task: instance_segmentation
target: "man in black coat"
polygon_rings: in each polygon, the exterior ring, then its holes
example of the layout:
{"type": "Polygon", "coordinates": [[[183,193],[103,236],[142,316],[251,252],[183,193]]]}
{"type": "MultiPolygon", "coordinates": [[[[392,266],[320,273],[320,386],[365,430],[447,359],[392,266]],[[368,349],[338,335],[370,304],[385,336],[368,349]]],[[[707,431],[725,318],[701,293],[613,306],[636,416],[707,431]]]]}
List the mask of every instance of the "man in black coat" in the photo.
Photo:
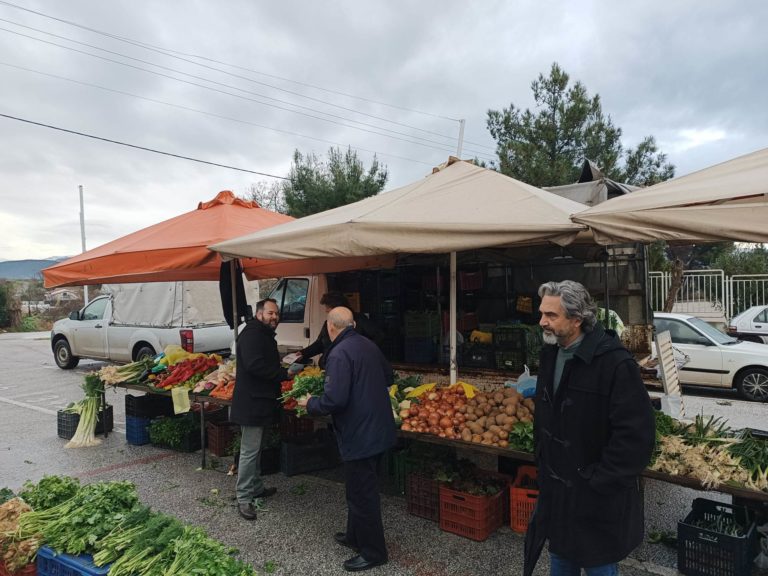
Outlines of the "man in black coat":
{"type": "Polygon", "coordinates": [[[257,515],[252,500],[272,496],[277,488],[265,488],[261,476],[260,459],[265,427],[276,423],[280,408],[278,399],[281,394],[280,383],[290,377],[289,371],[281,367],[275,332],[279,322],[279,313],[276,301],[272,299],[264,299],[256,304],[256,318],[249,321],[237,338],[236,349],[236,381],[230,415],[230,419],[241,426],[241,439],[236,492],[239,515],[248,520],[254,520],[257,515]]]}
{"type": "Polygon", "coordinates": [[[386,563],[387,555],[378,488],[377,467],[383,453],[396,442],[396,429],[388,391],[393,379],[391,366],[375,343],[355,331],[352,311],[338,306],[329,312],[327,322],[328,330],[332,343],[327,355],[324,391],[321,397],[308,396],[298,401],[312,415],[331,415],[344,467],[348,511],[346,532],[335,533],[337,543],[358,550],[357,555],[344,562],[343,566],[346,571],[361,571],[386,563]]]}
{"type": "MultiPolygon", "coordinates": [[[[526,551],[539,549],[546,538],[549,542],[552,576],[577,575],[582,567],[589,576],[610,576],[617,574],[617,563],[626,557],[642,540],[644,532],[644,511],[639,475],[649,463],[654,446],[655,422],[652,406],[635,361],[613,332],[604,330],[596,321],[596,309],[587,290],[576,281],[548,282],[539,288],[541,320],[546,345],[542,351],[537,382],[534,427],[540,493],[527,538],[526,551]],[[533,538],[538,546],[531,546],[533,538]]],[[[531,572],[535,558],[526,557],[526,574],[531,572]]]]}

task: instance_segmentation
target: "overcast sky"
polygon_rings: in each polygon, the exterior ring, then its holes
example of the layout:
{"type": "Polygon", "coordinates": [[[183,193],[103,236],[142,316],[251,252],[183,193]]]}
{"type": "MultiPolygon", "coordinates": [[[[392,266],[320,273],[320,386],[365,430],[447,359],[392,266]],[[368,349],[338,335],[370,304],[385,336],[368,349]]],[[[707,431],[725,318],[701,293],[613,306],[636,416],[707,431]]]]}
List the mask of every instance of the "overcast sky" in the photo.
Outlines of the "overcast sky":
{"type": "MultiPolygon", "coordinates": [[[[368,166],[374,152],[390,171],[389,189],[417,180],[456,151],[460,119],[466,119],[463,157],[495,158],[494,143],[485,126],[487,109],[533,105],[530,82],[556,62],[602,100],[604,110],[623,131],[623,144],[631,148],[646,135],[654,135],[680,176],[768,146],[768,34],[768,4],[762,0],[732,3],[695,0],[469,2],[456,0],[256,1],[40,0],[0,2],[0,114],[193,158],[277,176],[286,176],[294,149],[324,156],[330,146],[353,147],[368,166]]],[[[91,248],[188,210],[226,188],[245,196],[251,184],[272,178],[147,152],[0,117],[0,261],[70,255],[81,252],[78,185],[84,186],[87,247],[91,248]]]]}

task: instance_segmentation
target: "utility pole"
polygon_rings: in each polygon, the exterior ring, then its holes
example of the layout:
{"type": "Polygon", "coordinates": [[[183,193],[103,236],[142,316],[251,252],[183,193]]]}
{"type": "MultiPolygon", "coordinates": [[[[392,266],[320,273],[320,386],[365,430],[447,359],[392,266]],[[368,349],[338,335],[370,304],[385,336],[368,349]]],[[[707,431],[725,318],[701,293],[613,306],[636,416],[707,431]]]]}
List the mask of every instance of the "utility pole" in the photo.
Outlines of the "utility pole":
{"type": "Polygon", "coordinates": [[[457,149],[457,158],[461,160],[461,156],[463,147],[464,133],[465,123],[465,119],[460,119],[459,122],[460,126],[459,127],[459,133],[457,149]]]}
{"type": "MultiPolygon", "coordinates": [[[[82,248],[82,252],[86,252],[85,226],[84,221],[84,209],[83,190],[83,186],[79,185],[80,216],[81,240],[82,248]]],[[[84,305],[88,305],[88,287],[86,284],[84,287],[84,305]]]]}

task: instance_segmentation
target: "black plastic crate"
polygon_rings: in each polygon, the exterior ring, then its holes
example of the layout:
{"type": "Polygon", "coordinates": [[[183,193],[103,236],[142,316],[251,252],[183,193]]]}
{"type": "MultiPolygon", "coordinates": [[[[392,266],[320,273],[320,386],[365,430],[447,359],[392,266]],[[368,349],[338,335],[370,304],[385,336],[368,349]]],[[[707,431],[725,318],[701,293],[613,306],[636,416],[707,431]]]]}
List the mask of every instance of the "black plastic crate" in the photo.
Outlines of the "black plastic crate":
{"type": "Polygon", "coordinates": [[[428,364],[434,362],[436,354],[436,345],[432,338],[408,338],[405,340],[404,353],[404,358],[405,362],[409,363],[428,364]]]}
{"type": "Polygon", "coordinates": [[[261,474],[264,475],[274,474],[280,472],[280,464],[281,450],[279,446],[275,447],[267,448],[261,450],[261,474]]]}
{"type": "Polygon", "coordinates": [[[495,328],[493,332],[493,341],[496,349],[504,349],[525,351],[527,347],[528,328],[524,327],[512,325],[500,325],[495,328]]]}
{"type": "Polygon", "coordinates": [[[678,521],[678,570],[688,576],[750,576],[752,565],[752,561],[757,552],[757,533],[755,524],[750,518],[746,508],[700,498],[696,498],[693,502],[692,510],[683,521],[678,521]],[[743,536],[730,535],[698,525],[702,521],[708,524],[713,524],[719,520],[727,519],[742,528],[743,536]]]}
{"type": "Polygon", "coordinates": [[[520,350],[497,350],[495,353],[496,367],[499,369],[508,370],[520,374],[524,372],[524,368],[526,361],[526,356],[524,352],[520,350]]]}
{"type": "MultiPolygon", "coordinates": [[[[79,414],[67,412],[60,409],[57,413],[57,433],[59,438],[70,440],[74,435],[77,429],[80,418],[79,414]]],[[[113,405],[107,405],[103,414],[100,410],[95,430],[95,434],[104,434],[106,424],[106,431],[109,432],[113,430],[114,424],[113,405]]]]}
{"type": "Polygon", "coordinates": [[[311,444],[298,444],[284,441],[281,445],[280,468],[283,474],[290,476],[334,467],[338,465],[340,460],[335,438],[316,438],[311,444]]]}
{"type": "Polygon", "coordinates": [[[126,416],[133,416],[141,418],[153,418],[161,416],[170,416],[174,414],[173,403],[171,397],[157,394],[146,394],[142,396],[135,396],[129,394],[125,396],[125,410],[126,416]]]}
{"type": "Polygon", "coordinates": [[[462,358],[462,364],[467,367],[490,368],[495,368],[495,358],[493,348],[489,346],[482,346],[474,345],[466,349],[462,358]]]}
{"type": "Polygon", "coordinates": [[[145,418],[133,416],[126,416],[126,440],[128,444],[135,445],[144,445],[150,443],[149,433],[148,429],[150,422],[150,418],[145,418]]]}

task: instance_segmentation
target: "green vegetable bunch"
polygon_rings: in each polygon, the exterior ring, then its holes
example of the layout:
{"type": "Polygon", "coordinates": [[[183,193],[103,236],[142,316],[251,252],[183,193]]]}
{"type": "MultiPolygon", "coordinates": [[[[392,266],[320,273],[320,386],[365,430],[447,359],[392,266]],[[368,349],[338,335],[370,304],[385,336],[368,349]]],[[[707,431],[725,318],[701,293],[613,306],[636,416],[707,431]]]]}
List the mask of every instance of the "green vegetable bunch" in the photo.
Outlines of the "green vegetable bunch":
{"type": "Polygon", "coordinates": [[[80,489],[80,484],[78,479],[66,476],[46,475],[36,484],[30,481],[25,482],[18,496],[24,500],[33,510],[38,511],[46,510],[58,505],[72,498],[80,489]]]}
{"type": "MultiPolygon", "coordinates": [[[[283,403],[290,399],[298,400],[309,394],[313,396],[319,396],[323,394],[325,378],[324,373],[314,373],[306,374],[302,373],[296,376],[293,381],[293,385],[291,389],[284,392],[280,398],[283,403]]],[[[297,416],[306,415],[306,410],[300,406],[296,408],[297,416]]]]}
{"type": "Polygon", "coordinates": [[[534,443],[533,422],[518,422],[514,424],[512,429],[509,434],[509,448],[529,453],[533,453],[535,448],[534,443]]]}
{"type": "Polygon", "coordinates": [[[182,447],[185,439],[191,435],[199,432],[199,422],[188,414],[178,417],[170,417],[160,418],[152,421],[148,428],[150,440],[153,444],[164,446],[174,449],[178,449],[182,447]]]}
{"type": "Polygon", "coordinates": [[[135,485],[126,481],[114,481],[112,482],[101,482],[84,486],[71,498],[46,510],[34,511],[20,515],[17,535],[21,539],[30,538],[42,534],[45,542],[56,551],[75,555],[94,552],[96,543],[114,529],[139,503],[135,485]]]}

